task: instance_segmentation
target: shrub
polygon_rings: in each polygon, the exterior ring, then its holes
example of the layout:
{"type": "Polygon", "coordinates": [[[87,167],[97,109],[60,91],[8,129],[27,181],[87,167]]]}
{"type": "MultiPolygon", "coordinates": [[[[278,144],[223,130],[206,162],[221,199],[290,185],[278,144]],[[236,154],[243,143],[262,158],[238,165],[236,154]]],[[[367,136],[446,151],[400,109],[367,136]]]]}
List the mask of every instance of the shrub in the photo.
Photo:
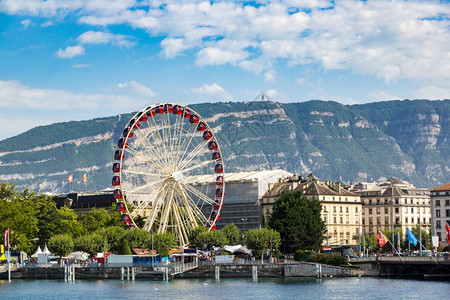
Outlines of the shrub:
{"type": "Polygon", "coordinates": [[[310,258],[311,261],[319,263],[331,265],[335,266],[348,265],[348,262],[346,258],[340,255],[327,254],[319,253],[320,254],[311,255],[310,258]]]}
{"type": "Polygon", "coordinates": [[[308,261],[313,253],[313,251],[311,250],[297,250],[294,255],[294,259],[298,261],[308,261]]]}

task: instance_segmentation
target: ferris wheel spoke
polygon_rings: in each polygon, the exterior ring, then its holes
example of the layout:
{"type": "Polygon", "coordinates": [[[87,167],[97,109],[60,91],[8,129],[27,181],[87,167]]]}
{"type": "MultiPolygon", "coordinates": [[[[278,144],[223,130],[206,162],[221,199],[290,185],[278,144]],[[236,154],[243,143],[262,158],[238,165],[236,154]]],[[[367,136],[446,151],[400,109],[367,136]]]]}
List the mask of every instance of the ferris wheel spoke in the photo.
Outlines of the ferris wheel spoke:
{"type": "Polygon", "coordinates": [[[151,157],[153,160],[153,162],[161,166],[164,165],[162,162],[164,159],[163,155],[162,157],[162,152],[157,143],[151,144],[149,141],[148,135],[144,135],[146,134],[141,130],[136,134],[139,136],[139,140],[142,140],[142,146],[146,151],[147,153],[146,158],[151,157]]]}
{"type": "Polygon", "coordinates": [[[208,141],[202,141],[201,143],[197,144],[195,148],[181,161],[180,162],[178,166],[179,169],[182,169],[192,161],[201,151],[205,151],[205,149],[208,143],[208,141]]]}
{"type": "Polygon", "coordinates": [[[183,208],[179,206],[178,205],[175,201],[174,204],[174,206],[173,213],[175,221],[180,225],[177,227],[178,231],[178,235],[179,235],[181,240],[181,244],[186,244],[188,240],[188,236],[186,228],[186,223],[184,219],[182,217],[180,211],[183,208]]]}
{"type": "Polygon", "coordinates": [[[151,215],[146,221],[144,227],[148,230],[150,230],[155,222],[158,214],[160,211],[166,197],[167,191],[167,189],[164,189],[162,185],[157,194],[156,199],[152,204],[153,204],[151,210],[151,215]]]}
{"type": "Polygon", "coordinates": [[[143,185],[131,190],[126,190],[127,194],[135,194],[140,191],[153,186],[159,184],[164,180],[162,178],[161,180],[155,181],[152,182],[147,184],[143,185]]]}
{"type": "Polygon", "coordinates": [[[155,173],[150,173],[141,171],[127,170],[123,170],[122,173],[127,174],[143,175],[148,176],[160,177],[163,175],[155,173]]]}
{"type": "Polygon", "coordinates": [[[162,208],[161,224],[159,229],[158,230],[159,233],[164,232],[166,231],[168,223],[169,223],[169,217],[173,202],[173,192],[174,194],[173,186],[170,186],[170,190],[166,193],[166,198],[164,202],[164,208],[162,208]]]}
{"type": "Polygon", "coordinates": [[[190,172],[190,171],[198,169],[213,163],[215,161],[213,160],[207,160],[200,163],[194,164],[192,167],[184,169],[181,169],[180,172],[185,173],[190,172]]]}
{"type": "Polygon", "coordinates": [[[167,164],[167,160],[165,158],[166,151],[164,151],[164,140],[161,134],[161,130],[163,132],[165,125],[162,121],[160,125],[156,123],[156,114],[155,116],[150,117],[151,121],[150,123],[148,118],[147,123],[149,127],[150,128],[154,128],[155,130],[151,132],[152,136],[152,137],[155,141],[155,145],[157,148],[160,158],[161,156],[161,161],[164,161],[166,165],[167,164]]]}
{"type": "MultiPolygon", "coordinates": [[[[208,196],[204,194],[200,191],[188,184],[183,184],[183,187],[190,192],[198,197],[206,203],[211,206],[214,206],[215,204],[215,203],[214,199],[209,198],[208,196]]],[[[196,205],[198,205],[197,203],[196,205]]]]}
{"type": "Polygon", "coordinates": [[[197,224],[197,220],[201,222],[200,223],[204,224],[208,223],[208,219],[203,213],[200,208],[201,207],[198,207],[193,199],[188,195],[187,196],[188,207],[192,210],[192,214],[193,214],[197,224]]]}

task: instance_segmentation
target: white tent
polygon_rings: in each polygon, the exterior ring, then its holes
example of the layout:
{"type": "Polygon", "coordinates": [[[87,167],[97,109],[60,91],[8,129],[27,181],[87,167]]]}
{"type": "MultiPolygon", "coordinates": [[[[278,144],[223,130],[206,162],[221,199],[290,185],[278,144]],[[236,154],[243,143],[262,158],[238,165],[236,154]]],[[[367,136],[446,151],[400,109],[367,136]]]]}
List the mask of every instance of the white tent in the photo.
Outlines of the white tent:
{"type": "Polygon", "coordinates": [[[39,253],[40,254],[44,254],[43,253],[41,249],[39,245],[35,253],[30,256],[33,258],[38,258],[39,253]]]}
{"type": "Polygon", "coordinates": [[[82,251],[75,251],[77,252],[73,252],[68,255],[67,254],[67,258],[71,259],[72,260],[76,260],[74,259],[81,260],[87,260],[89,258],[90,254],[82,251]]]}
{"type": "Polygon", "coordinates": [[[42,254],[48,255],[52,255],[52,254],[49,250],[46,244],[45,243],[44,251],[43,249],[42,254]]]}

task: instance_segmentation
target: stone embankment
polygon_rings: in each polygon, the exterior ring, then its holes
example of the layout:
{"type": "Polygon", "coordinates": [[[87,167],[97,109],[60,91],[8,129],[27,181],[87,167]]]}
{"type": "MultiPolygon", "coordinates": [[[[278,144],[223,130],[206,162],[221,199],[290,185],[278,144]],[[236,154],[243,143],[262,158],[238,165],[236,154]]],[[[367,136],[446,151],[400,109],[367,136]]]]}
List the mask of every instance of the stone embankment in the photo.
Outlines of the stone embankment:
{"type": "MultiPolygon", "coordinates": [[[[339,277],[362,276],[377,276],[375,272],[366,270],[338,267],[302,262],[295,263],[265,264],[251,263],[253,264],[201,264],[195,269],[182,273],[171,276],[174,278],[217,278],[218,275],[221,278],[250,278],[254,277],[256,271],[258,277],[339,277]]],[[[130,279],[132,271],[134,279],[157,279],[161,280],[164,277],[162,272],[155,271],[150,267],[112,267],[108,266],[92,267],[75,267],[75,279],[130,279]]],[[[12,279],[66,279],[65,267],[24,267],[11,272],[12,279]]],[[[7,279],[7,272],[0,273],[0,279],[7,279]]]]}

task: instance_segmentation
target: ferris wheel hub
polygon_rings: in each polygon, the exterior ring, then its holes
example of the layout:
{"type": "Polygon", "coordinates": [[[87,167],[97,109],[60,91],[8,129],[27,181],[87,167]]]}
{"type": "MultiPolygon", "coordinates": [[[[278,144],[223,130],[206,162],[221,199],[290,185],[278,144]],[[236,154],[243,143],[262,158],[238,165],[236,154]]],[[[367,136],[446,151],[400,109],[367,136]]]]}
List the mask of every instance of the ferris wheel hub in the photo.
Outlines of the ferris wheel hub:
{"type": "Polygon", "coordinates": [[[181,181],[185,180],[184,179],[184,174],[182,172],[178,171],[177,171],[173,173],[172,176],[173,179],[178,182],[181,181]]]}

